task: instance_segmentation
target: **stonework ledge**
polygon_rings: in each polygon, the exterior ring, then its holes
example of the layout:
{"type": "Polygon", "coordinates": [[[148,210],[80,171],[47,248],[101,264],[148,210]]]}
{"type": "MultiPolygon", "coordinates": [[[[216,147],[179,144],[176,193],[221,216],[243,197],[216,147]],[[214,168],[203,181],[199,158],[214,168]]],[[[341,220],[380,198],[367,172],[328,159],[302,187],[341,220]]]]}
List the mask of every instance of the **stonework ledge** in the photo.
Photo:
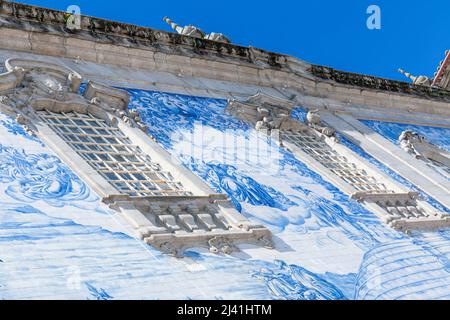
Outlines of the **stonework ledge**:
{"type": "Polygon", "coordinates": [[[246,47],[228,43],[168,32],[81,15],[81,24],[79,29],[67,28],[68,13],[0,0],[0,26],[4,38],[0,38],[0,44],[3,49],[32,52],[40,54],[78,59],[100,63],[123,65],[127,63],[136,68],[150,68],[157,65],[169,63],[164,55],[171,56],[169,72],[191,72],[196,71],[194,76],[205,75],[204,69],[199,60],[209,61],[217,67],[214,71],[206,74],[215,78],[267,86],[296,88],[306,94],[316,94],[310,82],[332,81],[336,84],[351,85],[369,89],[446,102],[450,101],[450,92],[442,89],[414,85],[402,82],[340,71],[321,66],[311,65],[291,56],[267,51],[253,47],[246,47]],[[238,73],[228,68],[233,65],[238,65],[238,73]]]}
{"type": "Polygon", "coordinates": [[[378,90],[411,95],[415,95],[424,98],[450,102],[450,91],[436,87],[425,86],[421,85],[416,85],[404,82],[359,74],[336,70],[332,68],[318,65],[311,65],[310,72],[315,76],[325,80],[330,80],[342,84],[359,87],[378,90]]]}

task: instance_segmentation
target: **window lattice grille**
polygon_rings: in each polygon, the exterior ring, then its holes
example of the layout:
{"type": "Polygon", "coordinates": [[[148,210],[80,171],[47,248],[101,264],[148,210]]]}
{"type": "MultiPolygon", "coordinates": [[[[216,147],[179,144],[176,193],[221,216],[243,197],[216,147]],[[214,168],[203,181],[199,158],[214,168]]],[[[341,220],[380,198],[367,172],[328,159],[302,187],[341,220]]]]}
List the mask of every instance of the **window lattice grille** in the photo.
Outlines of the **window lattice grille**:
{"type": "Polygon", "coordinates": [[[191,195],[185,191],[180,183],[174,181],[172,176],[169,172],[165,171],[138,147],[131,142],[119,129],[108,125],[106,121],[96,118],[90,114],[68,113],[55,113],[48,111],[39,111],[37,115],[51,128],[90,165],[120,192],[132,196],[158,196],[181,195],[191,195]]]}
{"type": "Polygon", "coordinates": [[[384,203],[379,201],[377,204],[384,208],[389,214],[391,216],[398,219],[410,219],[411,217],[418,218],[425,218],[428,216],[423,208],[419,207],[415,201],[399,202],[401,201],[388,201],[384,203]]]}
{"type": "Polygon", "coordinates": [[[393,191],[388,189],[386,185],[376,180],[375,177],[368,175],[366,171],[358,167],[355,163],[350,162],[346,157],[340,155],[317,135],[310,132],[301,132],[283,131],[283,138],[284,140],[293,144],[298,147],[325,167],[351,185],[359,191],[364,191],[374,193],[393,193],[393,191]]]}

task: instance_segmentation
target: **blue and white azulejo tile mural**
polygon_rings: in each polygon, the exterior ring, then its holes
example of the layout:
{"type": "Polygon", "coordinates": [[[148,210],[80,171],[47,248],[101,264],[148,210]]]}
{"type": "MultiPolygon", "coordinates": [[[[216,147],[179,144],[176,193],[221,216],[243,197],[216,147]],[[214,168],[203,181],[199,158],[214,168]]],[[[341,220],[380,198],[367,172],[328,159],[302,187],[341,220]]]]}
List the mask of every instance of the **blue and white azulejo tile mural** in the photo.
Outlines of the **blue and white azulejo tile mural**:
{"type": "Polygon", "coordinates": [[[213,255],[202,249],[191,249],[183,259],[175,259],[162,254],[133,237],[128,226],[117,213],[102,205],[98,196],[65,165],[38,139],[28,137],[14,120],[0,114],[0,299],[50,298],[67,299],[207,299],[367,299],[450,298],[450,232],[415,234],[411,238],[384,226],[378,218],[323,179],[291,154],[257,133],[249,126],[223,112],[227,101],[221,100],[128,89],[132,97],[130,108],[137,109],[148,126],[149,133],[174,156],[217,191],[228,194],[239,211],[250,219],[263,224],[273,232],[277,249],[270,250],[248,245],[241,245],[242,251],[231,256],[213,255]]]}

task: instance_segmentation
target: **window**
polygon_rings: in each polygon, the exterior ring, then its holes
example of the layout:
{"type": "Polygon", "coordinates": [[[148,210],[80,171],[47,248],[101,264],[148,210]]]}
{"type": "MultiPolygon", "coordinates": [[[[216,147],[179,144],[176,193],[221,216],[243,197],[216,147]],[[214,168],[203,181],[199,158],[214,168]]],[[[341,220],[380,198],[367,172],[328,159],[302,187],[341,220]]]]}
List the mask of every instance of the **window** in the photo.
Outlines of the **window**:
{"type": "MultiPolygon", "coordinates": [[[[417,202],[418,195],[413,193],[404,193],[389,188],[383,183],[379,181],[360,166],[341,154],[331,146],[317,133],[311,129],[307,129],[303,131],[283,130],[282,133],[283,140],[298,148],[318,162],[328,170],[336,175],[355,188],[357,191],[352,194],[351,198],[369,205],[376,205],[375,209],[380,208],[383,210],[386,223],[396,229],[408,231],[411,228],[425,228],[438,227],[446,225],[450,222],[441,214],[436,212],[430,208],[425,208],[422,203],[417,202]]],[[[326,172],[320,172],[326,175],[326,172]]]]}
{"type": "Polygon", "coordinates": [[[165,171],[137,146],[133,144],[119,129],[110,125],[104,120],[97,118],[90,114],[80,114],[75,112],[67,113],[55,113],[48,111],[38,111],[38,116],[100,174],[120,192],[132,196],[145,196],[190,195],[191,193],[184,190],[182,185],[174,180],[171,174],[165,171]]]}
{"type": "Polygon", "coordinates": [[[392,193],[395,192],[387,189],[386,185],[376,180],[375,177],[370,176],[365,170],[361,169],[355,164],[351,162],[345,157],[340,155],[325,142],[316,134],[308,130],[303,132],[283,131],[282,135],[284,140],[291,143],[306,153],[325,167],[359,191],[364,191],[372,193],[392,193]]]}
{"type": "Polygon", "coordinates": [[[36,112],[39,117],[78,154],[104,178],[121,193],[133,197],[132,201],[113,200],[114,204],[129,220],[133,221],[138,235],[147,243],[168,254],[180,256],[186,247],[207,246],[211,252],[228,254],[237,249],[232,243],[250,242],[272,247],[270,231],[260,225],[252,224],[243,219],[240,225],[229,223],[230,216],[236,217],[234,211],[221,207],[219,203],[227,201],[223,199],[213,205],[209,196],[195,196],[190,192],[186,191],[180,183],[176,182],[170,173],[164,170],[127,137],[123,133],[120,129],[111,125],[106,121],[89,114],[81,114],[76,112],[56,113],[47,110],[36,112]],[[145,196],[155,196],[151,200],[145,196]]]}
{"type": "Polygon", "coordinates": [[[172,159],[167,151],[153,141],[142,131],[145,127],[136,113],[128,110],[130,98],[126,91],[89,81],[81,95],[79,90],[83,77],[74,71],[58,65],[40,61],[12,58],[7,61],[8,70],[16,73],[7,79],[5,88],[15,88],[4,94],[12,101],[26,101],[31,107],[25,111],[26,117],[21,113],[25,110],[16,110],[21,122],[29,131],[28,122],[61,158],[67,160],[68,164],[98,192],[103,202],[122,214],[142,240],[164,252],[180,256],[187,247],[207,247],[212,252],[230,253],[238,249],[234,244],[248,242],[272,248],[271,233],[267,228],[249,221],[235,210],[226,195],[215,194],[204,181],[172,159]],[[77,103],[66,103],[75,99],[77,103]]]}

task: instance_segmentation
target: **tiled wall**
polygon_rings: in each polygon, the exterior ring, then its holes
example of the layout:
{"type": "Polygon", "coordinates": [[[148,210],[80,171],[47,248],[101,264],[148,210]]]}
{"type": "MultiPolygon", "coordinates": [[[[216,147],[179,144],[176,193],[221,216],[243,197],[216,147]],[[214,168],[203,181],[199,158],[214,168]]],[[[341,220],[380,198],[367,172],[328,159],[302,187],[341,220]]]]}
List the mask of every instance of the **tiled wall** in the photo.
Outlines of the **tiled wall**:
{"type": "Polygon", "coordinates": [[[158,298],[313,299],[444,298],[450,295],[450,274],[448,269],[450,253],[449,231],[408,237],[383,225],[378,218],[331,185],[297,159],[245,124],[223,112],[227,101],[129,89],[132,99],[129,107],[138,109],[149,128],[149,133],[176,158],[211,185],[218,192],[227,193],[239,211],[252,220],[262,223],[272,230],[277,248],[272,250],[242,245],[242,251],[230,257],[212,255],[202,249],[188,251],[185,259],[176,259],[165,256],[132,237],[127,224],[119,215],[100,204],[99,198],[63,164],[37,138],[28,138],[16,123],[2,114],[0,119],[0,298],[154,299],[158,298]]]}

